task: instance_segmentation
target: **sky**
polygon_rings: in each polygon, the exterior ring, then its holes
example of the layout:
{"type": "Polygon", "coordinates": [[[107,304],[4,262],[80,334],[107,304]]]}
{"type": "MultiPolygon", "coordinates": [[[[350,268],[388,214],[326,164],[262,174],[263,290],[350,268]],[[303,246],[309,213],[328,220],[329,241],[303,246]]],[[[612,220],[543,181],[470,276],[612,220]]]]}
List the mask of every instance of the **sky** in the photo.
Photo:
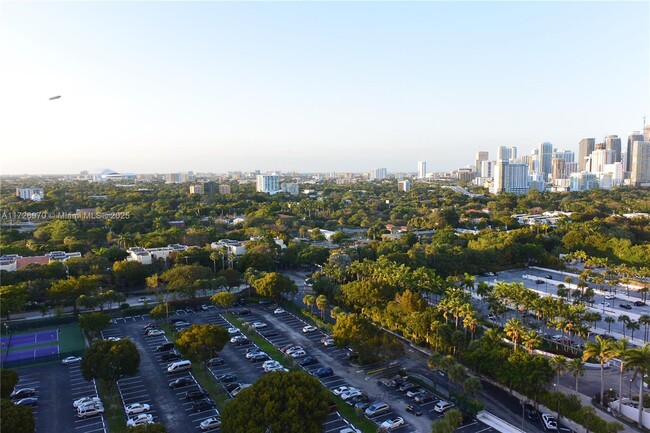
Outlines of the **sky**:
{"type": "Polygon", "coordinates": [[[498,145],[517,146],[522,155],[546,140],[559,149],[576,150],[580,138],[617,134],[622,137],[643,128],[643,115],[650,117],[650,7],[648,2],[515,2],[45,2],[1,1],[0,16],[0,175],[95,172],[105,168],[136,173],[253,171],[360,172],[386,166],[389,172],[415,172],[419,160],[427,161],[429,172],[448,171],[473,164],[476,151],[487,150],[494,159],[498,145]]]}

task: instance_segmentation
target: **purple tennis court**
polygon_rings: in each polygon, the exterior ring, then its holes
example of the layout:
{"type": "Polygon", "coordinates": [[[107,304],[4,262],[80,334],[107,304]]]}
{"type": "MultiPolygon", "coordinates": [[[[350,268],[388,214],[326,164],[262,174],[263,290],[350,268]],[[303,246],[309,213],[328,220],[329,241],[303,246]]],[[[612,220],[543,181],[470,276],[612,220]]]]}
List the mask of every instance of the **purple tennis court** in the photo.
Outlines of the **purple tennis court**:
{"type": "Polygon", "coordinates": [[[17,347],[35,344],[50,342],[54,341],[58,341],[58,330],[49,330],[47,331],[41,331],[33,333],[22,334],[3,337],[1,338],[2,345],[6,346],[8,343],[12,347],[17,347]]]}
{"type": "Polygon", "coordinates": [[[39,358],[59,354],[59,346],[58,345],[54,346],[43,347],[37,348],[10,352],[6,354],[5,362],[39,358]]]}

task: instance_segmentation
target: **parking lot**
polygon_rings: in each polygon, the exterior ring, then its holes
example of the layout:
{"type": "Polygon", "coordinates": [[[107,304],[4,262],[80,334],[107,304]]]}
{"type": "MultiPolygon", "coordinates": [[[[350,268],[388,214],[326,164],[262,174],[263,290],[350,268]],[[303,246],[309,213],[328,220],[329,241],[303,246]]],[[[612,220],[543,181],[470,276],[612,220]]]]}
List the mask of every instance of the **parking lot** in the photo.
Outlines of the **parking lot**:
{"type": "MultiPolygon", "coordinates": [[[[84,397],[94,397],[98,396],[97,388],[95,381],[86,381],[83,377],[78,363],[68,366],[70,378],[70,388],[72,395],[70,401],[62,401],[65,410],[69,411],[75,416],[77,411],[73,406],[72,402],[84,397]]],[[[74,428],[74,433],[90,433],[109,432],[103,415],[97,415],[83,419],[79,419],[75,417],[74,428]]]]}

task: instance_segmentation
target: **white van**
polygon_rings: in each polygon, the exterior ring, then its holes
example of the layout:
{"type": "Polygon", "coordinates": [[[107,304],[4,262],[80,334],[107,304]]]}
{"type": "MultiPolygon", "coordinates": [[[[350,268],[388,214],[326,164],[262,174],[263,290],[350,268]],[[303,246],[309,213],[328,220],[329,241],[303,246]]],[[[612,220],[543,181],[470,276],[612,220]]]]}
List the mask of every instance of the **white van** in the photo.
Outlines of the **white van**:
{"type": "Polygon", "coordinates": [[[169,365],[167,369],[167,373],[172,374],[170,373],[175,373],[190,370],[192,365],[189,360],[179,360],[181,361],[174,362],[169,365]]]}
{"type": "Polygon", "coordinates": [[[83,406],[78,408],[78,417],[83,419],[84,418],[92,416],[99,415],[104,413],[104,409],[103,406],[99,405],[86,405],[88,406],[83,406]]]}

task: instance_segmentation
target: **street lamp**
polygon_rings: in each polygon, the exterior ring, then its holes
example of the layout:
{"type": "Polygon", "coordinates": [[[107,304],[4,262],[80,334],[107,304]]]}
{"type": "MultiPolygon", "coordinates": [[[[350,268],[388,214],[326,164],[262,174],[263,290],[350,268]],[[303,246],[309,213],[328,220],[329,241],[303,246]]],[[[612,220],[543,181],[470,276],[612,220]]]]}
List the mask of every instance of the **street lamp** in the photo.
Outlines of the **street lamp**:
{"type": "MultiPolygon", "coordinates": [[[[632,400],[632,386],[633,380],[631,377],[629,380],[629,399],[632,400]]],[[[622,399],[622,396],[621,397],[622,399]]]]}

